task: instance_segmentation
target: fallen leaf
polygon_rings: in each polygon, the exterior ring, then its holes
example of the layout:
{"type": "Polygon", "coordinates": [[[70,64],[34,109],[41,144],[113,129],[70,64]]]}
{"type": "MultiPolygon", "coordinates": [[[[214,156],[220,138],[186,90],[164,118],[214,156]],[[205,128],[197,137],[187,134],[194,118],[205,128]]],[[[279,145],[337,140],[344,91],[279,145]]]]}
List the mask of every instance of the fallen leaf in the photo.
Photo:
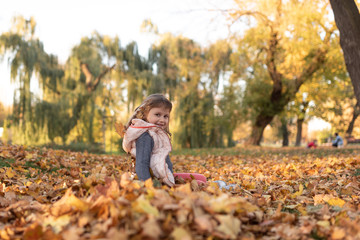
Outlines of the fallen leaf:
{"type": "Polygon", "coordinates": [[[171,237],[175,238],[173,239],[176,240],[192,240],[191,234],[188,231],[181,227],[176,227],[171,234],[171,237]]]}
{"type": "Polygon", "coordinates": [[[332,206],[336,206],[341,207],[345,204],[345,201],[339,198],[332,198],[328,200],[327,203],[332,206]]]}
{"type": "Polygon", "coordinates": [[[236,239],[238,235],[241,231],[241,224],[240,220],[230,215],[215,215],[216,219],[220,222],[220,224],[217,228],[216,226],[216,230],[226,235],[226,237],[232,239],[236,239]]]}
{"type": "Polygon", "coordinates": [[[150,217],[142,226],[142,232],[144,236],[149,237],[153,239],[159,239],[162,233],[162,231],[159,225],[159,224],[154,217],[150,217]]]}
{"type": "Polygon", "coordinates": [[[132,203],[132,207],[134,210],[135,211],[141,213],[146,213],[152,215],[156,217],[159,216],[159,212],[157,208],[153,207],[150,203],[149,200],[145,199],[144,195],[141,195],[140,197],[136,199],[136,201],[132,203]]]}
{"type": "Polygon", "coordinates": [[[6,168],[6,176],[9,178],[13,178],[16,174],[17,173],[13,171],[12,168],[6,168]]]}
{"type": "Polygon", "coordinates": [[[31,225],[24,231],[23,238],[25,240],[37,240],[42,238],[43,234],[42,226],[36,222],[35,223],[31,225]]]}
{"type": "Polygon", "coordinates": [[[346,233],[344,229],[337,227],[335,227],[331,235],[331,239],[337,240],[338,239],[343,239],[345,237],[346,233]]]}

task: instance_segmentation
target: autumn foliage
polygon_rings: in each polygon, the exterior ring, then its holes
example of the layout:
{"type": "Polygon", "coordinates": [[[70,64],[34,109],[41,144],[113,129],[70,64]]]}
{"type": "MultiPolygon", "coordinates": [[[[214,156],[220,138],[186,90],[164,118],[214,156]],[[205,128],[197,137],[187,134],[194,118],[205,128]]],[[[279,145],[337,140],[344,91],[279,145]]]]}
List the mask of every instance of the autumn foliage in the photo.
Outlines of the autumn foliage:
{"type": "Polygon", "coordinates": [[[222,150],[213,150],[190,155],[171,155],[175,172],[196,172],[204,174],[208,178],[209,186],[197,186],[196,181],[180,183],[173,188],[162,186],[157,180],[144,182],[132,180],[130,159],[125,155],[112,156],[70,152],[41,148],[30,148],[22,146],[0,145],[0,239],[197,239],[360,239],[360,164],[359,149],[299,149],[275,150],[263,148],[222,150]],[[221,190],[212,181],[220,179],[240,186],[232,190],[221,190]]]}

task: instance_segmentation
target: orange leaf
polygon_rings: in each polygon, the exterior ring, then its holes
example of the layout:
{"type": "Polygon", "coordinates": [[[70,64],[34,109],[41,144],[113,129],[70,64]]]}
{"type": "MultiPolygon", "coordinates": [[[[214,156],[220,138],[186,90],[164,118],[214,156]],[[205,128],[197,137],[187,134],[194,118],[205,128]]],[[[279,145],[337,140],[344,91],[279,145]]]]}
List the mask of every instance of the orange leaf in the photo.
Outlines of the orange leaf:
{"type": "Polygon", "coordinates": [[[344,229],[337,227],[335,227],[334,230],[331,235],[331,239],[342,239],[344,238],[346,234],[344,230],[344,229]]]}
{"type": "Polygon", "coordinates": [[[24,240],[34,240],[41,239],[43,234],[42,227],[42,226],[37,223],[34,223],[25,230],[23,237],[24,240]]]}
{"type": "Polygon", "coordinates": [[[13,168],[7,168],[6,173],[6,174],[8,178],[13,178],[15,176],[16,172],[11,169],[13,168]]]}
{"type": "Polygon", "coordinates": [[[116,132],[122,137],[124,137],[124,133],[125,129],[123,124],[121,123],[117,123],[117,122],[114,124],[116,132]]]}

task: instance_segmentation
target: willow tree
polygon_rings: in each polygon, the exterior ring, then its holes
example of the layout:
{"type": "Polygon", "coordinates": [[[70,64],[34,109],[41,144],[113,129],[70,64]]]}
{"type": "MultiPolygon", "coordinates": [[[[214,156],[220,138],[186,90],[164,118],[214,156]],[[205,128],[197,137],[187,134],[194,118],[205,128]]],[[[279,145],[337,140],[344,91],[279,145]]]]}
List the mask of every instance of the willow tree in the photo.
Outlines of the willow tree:
{"type": "Polygon", "coordinates": [[[167,56],[159,59],[167,59],[167,63],[163,62],[158,62],[158,66],[159,74],[164,77],[169,76],[168,80],[173,81],[178,81],[178,87],[176,91],[176,107],[175,114],[181,125],[176,133],[177,142],[183,147],[201,147],[206,137],[202,130],[205,116],[204,109],[204,103],[201,98],[199,86],[204,65],[204,60],[200,46],[192,40],[181,36],[176,37],[166,33],[157,47],[167,56]],[[168,70],[175,70],[169,75],[168,70]],[[162,65],[164,63],[167,65],[162,65]]]}
{"type": "Polygon", "coordinates": [[[14,102],[13,114],[15,122],[19,124],[22,132],[22,142],[27,143],[35,138],[33,135],[36,130],[34,125],[33,102],[33,95],[30,90],[31,81],[34,75],[40,76],[40,83],[44,86],[51,85],[52,80],[61,77],[63,73],[60,69],[51,69],[51,64],[55,62],[57,66],[57,57],[45,53],[43,46],[40,40],[34,36],[36,23],[33,18],[27,20],[21,16],[14,17],[12,29],[8,32],[3,33],[0,37],[1,56],[9,55],[9,63],[11,71],[11,80],[17,83],[19,89],[15,90],[14,97],[15,95],[14,102]],[[50,75],[51,77],[50,83],[47,81],[50,75]]]}
{"type": "Polygon", "coordinates": [[[171,52],[171,47],[170,42],[163,40],[160,44],[154,45],[149,49],[149,62],[155,72],[157,86],[161,86],[161,88],[157,88],[158,91],[168,95],[171,101],[175,99],[175,94],[176,90],[179,86],[181,81],[178,68],[175,61],[176,60],[173,56],[171,52]]]}
{"type": "Polygon", "coordinates": [[[250,24],[243,36],[238,36],[236,57],[234,73],[237,77],[246,81],[246,88],[244,100],[248,105],[248,111],[252,120],[252,131],[247,143],[254,145],[260,145],[264,129],[272,121],[274,117],[282,112],[287,104],[293,99],[301,86],[313,76],[325,64],[335,26],[327,17],[329,7],[321,0],[313,1],[308,0],[302,1],[260,0],[252,2],[236,0],[238,8],[229,12],[229,16],[235,21],[248,18],[250,24]]]}
{"type": "Polygon", "coordinates": [[[103,81],[106,75],[113,70],[119,61],[120,43],[117,37],[113,40],[106,36],[102,36],[95,32],[92,36],[82,38],[80,44],[73,47],[71,54],[65,66],[65,81],[67,88],[62,97],[63,102],[67,101],[72,113],[65,122],[64,129],[64,134],[67,135],[81,120],[82,126],[85,131],[86,140],[92,144],[94,141],[94,123],[95,119],[98,114],[97,107],[102,104],[102,100],[97,98],[102,98],[103,81]]]}
{"type": "Polygon", "coordinates": [[[19,91],[18,104],[14,107],[15,113],[18,113],[16,117],[23,128],[25,128],[25,124],[26,122],[30,123],[32,119],[31,108],[31,99],[30,84],[32,75],[35,70],[38,59],[39,51],[42,51],[42,45],[38,40],[34,39],[35,26],[36,24],[34,19],[26,20],[22,17],[16,17],[14,20],[12,29],[8,32],[2,34],[0,38],[0,45],[2,50],[1,52],[3,56],[8,53],[10,53],[9,63],[11,68],[11,78],[12,82],[17,82],[19,85],[19,91]]]}
{"type": "Polygon", "coordinates": [[[207,147],[224,147],[224,137],[226,140],[228,148],[234,145],[233,137],[233,133],[240,120],[239,112],[240,106],[239,102],[241,94],[239,88],[229,76],[230,66],[231,47],[227,40],[219,40],[204,49],[205,67],[202,79],[206,78],[208,80],[204,82],[203,87],[207,92],[208,102],[211,103],[207,111],[205,122],[205,128],[207,133],[208,139],[207,147]]]}
{"type": "Polygon", "coordinates": [[[6,118],[7,112],[3,104],[0,102],[0,126],[4,126],[4,122],[6,118]]]}
{"type": "Polygon", "coordinates": [[[153,77],[151,66],[147,60],[139,54],[138,47],[136,42],[132,42],[124,47],[123,52],[123,59],[121,67],[122,76],[126,84],[127,92],[127,101],[128,111],[132,111],[149,93],[154,93],[151,86],[153,77]]]}
{"type": "Polygon", "coordinates": [[[48,66],[40,73],[44,82],[43,87],[42,101],[36,104],[35,109],[37,117],[37,123],[42,126],[47,128],[49,139],[53,142],[56,137],[60,137],[63,143],[65,143],[71,131],[77,127],[77,141],[83,141],[94,142],[94,123],[96,118],[101,114],[97,109],[97,105],[101,105],[102,87],[102,82],[105,77],[115,66],[118,52],[120,51],[119,40],[116,38],[113,40],[105,36],[95,33],[90,37],[84,37],[78,45],[74,46],[68,59],[64,66],[60,66],[50,58],[47,59],[48,66]],[[61,78],[53,79],[54,72],[57,68],[61,68],[63,73],[61,78]]]}

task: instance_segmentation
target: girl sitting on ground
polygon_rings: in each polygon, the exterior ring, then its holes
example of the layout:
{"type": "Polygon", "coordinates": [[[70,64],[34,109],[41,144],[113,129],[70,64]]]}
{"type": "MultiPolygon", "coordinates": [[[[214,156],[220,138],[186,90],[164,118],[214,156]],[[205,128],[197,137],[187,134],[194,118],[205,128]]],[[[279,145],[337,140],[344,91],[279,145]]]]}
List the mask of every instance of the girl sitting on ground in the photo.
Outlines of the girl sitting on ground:
{"type": "Polygon", "coordinates": [[[137,107],[127,123],[124,127],[123,149],[135,158],[135,171],[138,177],[138,179],[144,181],[152,177],[156,177],[157,178],[170,187],[175,186],[175,176],[184,179],[190,179],[195,178],[199,184],[206,184],[206,179],[204,175],[193,173],[173,173],[173,165],[169,157],[169,154],[172,149],[170,138],[171,134],[169,128],[170,113],[172,109],[172,104],[163,94],[152,94],[145,99],[141,105],[137,107]]]}

